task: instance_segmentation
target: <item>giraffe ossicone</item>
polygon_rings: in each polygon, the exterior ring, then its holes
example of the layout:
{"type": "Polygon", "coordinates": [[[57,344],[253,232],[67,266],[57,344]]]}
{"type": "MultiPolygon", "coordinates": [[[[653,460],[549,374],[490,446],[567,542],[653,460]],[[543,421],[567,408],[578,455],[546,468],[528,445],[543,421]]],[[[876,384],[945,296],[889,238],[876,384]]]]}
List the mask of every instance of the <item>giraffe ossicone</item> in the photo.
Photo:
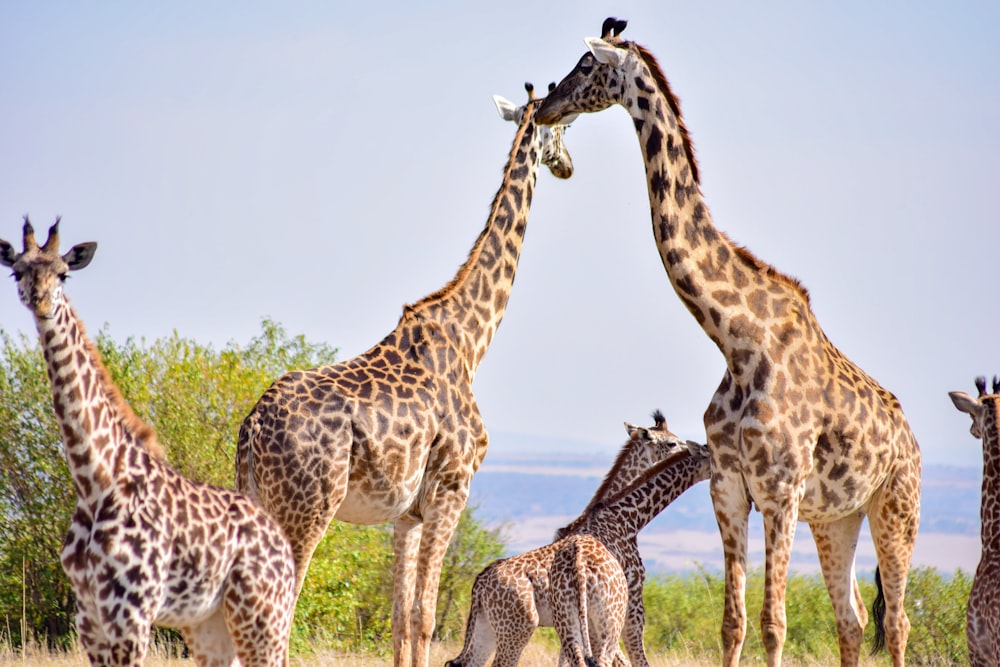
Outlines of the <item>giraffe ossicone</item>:
{"type": "Polygon", "coordinates": [[[896,666],[902,666],[910,625],[902,602],[919,521],[921,453],[897,399],[830,343],[811,309],[808,293],[798,280],[781,273],[715,228],[701,192],[693,146],[670,84],[650,50],[620,37],[626,22],[611,17],[603,23],[601,37],[586,39],[587,50],[538,110],[539,123],[558,123],[571,114],[597,112],[617,104],[628,110],[644,161],[653,233],[667,276],[678,297],[726,359],[727,369],[703,417],[712,458],[711,497],[724,548],[726,593],[722,627],[723,665],[736,667],[746,634],[747,525],[751,503],[760,510],[764,525],[766,582],[760,629],[770,665],[780,664],[786,635],[785,590],[795,528],[798,520],[809,522],[837,621],[841,665],[857,665],[867,616],[854,573],[855,551],[862,522],[867,517],[878,559],[879,605],[875,605],[876,645],[883,639],[896,666]]]}
{"type": "Polygon", "coordinates": [[[488,220],[456,276],[443,288],[406,307],[395,329],[369,350],[347,361],[281,375],[263,394],[241,425],[237,449],[236,486],[254,496],[276,519],[290,539],[296,563],[296,589],[300,590],[316,546],[334,519],[362,524],[393,522],[395,555],[392,626],[394,663],[398,665],[427,665],[442,561],[466,501],[472,476],[484,458],[489,439],[472,390],[474,375],[502,319],[516,272],[539,168],[543,163],[559,179],[572,175],[572,162],[563,142],[563,126],[547,127],[534,122],[539,102],[528,85],[529,99],[519,112],[510,116],[518,124],[488,220]]]}
{"type": "Polygon", "coordinates": [[[97,243],[82,243],[60,256],[57,219],[42,247],[36,243],[32,226],[25,215],[22,252],[0,238],[0,264],[12,268],[22,303],[32,312],[41,341],[56,415],[78,501],[60,558],[76,598],[76,630],[81,644],[92,665],[141,665],[148,651],[152,624],[178,628],[198,664],[225,667],[283,667],[288,661],[288,641],[296,595],[292,551],[279,526],[249,498],[236,492],[191,481],[165,464],[153,430],[135,416],[110,378],[97,350],[62,290],[68,273],[88,266],[96,251],[97,243]]]}

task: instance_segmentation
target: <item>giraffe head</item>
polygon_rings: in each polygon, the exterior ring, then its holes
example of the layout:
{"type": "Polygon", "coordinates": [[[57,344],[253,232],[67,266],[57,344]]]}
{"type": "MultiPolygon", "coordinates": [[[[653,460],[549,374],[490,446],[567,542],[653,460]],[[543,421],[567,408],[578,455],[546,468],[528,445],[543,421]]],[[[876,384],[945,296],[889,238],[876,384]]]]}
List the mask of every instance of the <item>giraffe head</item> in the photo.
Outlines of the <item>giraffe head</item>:
{"type": "Polygon", "coordinates": [[[660,409],[653,412],[654,423],[653,427],[640,427],[625,421],[625,427],[630,439],[625,447],[637,447],[645,460],[645,468],[650,466],[687,446],[686,442],[670,431],[664,416],[660,409]]]}
{"type": "Polygon", "coordinates": [[[601,111],[617,103],[624,104],[625,78],[634,67],[638,56],[634,44],[621,39],[620,34],[627,25],[626,21],[608,17],[603,24],[601,37],[587,37],[584,41],[589,49],[580,59],[574,68],[545,99],[537,114],[539,122],[545,124],[560,122],[562,118],[581,113],[601,111]]]}
{"type": "MultiPolygon", "coordinates": [[[[557,178],[564,179],[570,178],[573,173],[572,159],[564,143],[564,132],[575,116],[564,118],[559,124],[537,125],[535,130],[541,145],[541,160],[557,178]]],[[[518,106],[498,95],[494,95],[494,101],[502,118],[520,125],[524,122],[526,113],[530,113],[534,118],[541,100],[535,96],[533,84],[525,83],[529,98],[524,105],[518,106]]],[[[555,82],[548,84],[551,92],[555,87],[555,82]]]]}
{"type": "Polygon", "coordinates": [[[991,393],[986,393],[986,380],[984,376],[976,377],[976,385],[978,392],[978,397],[974,399],[965,392],[955,391],[948,393],[951,399],[957,409],[970,415],[972,419],[970,431],[974,437],[981,439],[988,433],[991,426],[995,429],[1000,407],[1000,377],[994,376],[991,393]]]}
{"type": "Polygon", "coordinates": [[[8,241],[0,239],[0,264],[12,268],[21,301],[37,318],[46,319],[53,317],[56,307],[63,299],[63,285],[70,271],[82,269],[88,265],[96,252],[97,243],[91,242],[77,244],[61,256],[58,251],[59,241],[59,217],[50,228],[46,242],[40,246],[36,243],[33,226],[25,215],[23,230],[23,250],[19,254],[8,241]]]}

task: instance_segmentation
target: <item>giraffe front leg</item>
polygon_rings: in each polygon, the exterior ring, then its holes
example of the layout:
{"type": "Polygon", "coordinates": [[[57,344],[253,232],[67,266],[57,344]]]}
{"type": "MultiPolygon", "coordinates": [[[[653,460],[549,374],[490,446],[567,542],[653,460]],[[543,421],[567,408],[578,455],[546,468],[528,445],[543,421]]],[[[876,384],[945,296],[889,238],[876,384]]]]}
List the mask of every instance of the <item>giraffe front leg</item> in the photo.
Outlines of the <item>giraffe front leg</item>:
{"type": "Polygon", "coordinates": [[[407,667],[412,663],[413,643],[411,632],[411,616],[413,612],[415,584],[418,558],[423,527],[422,523],[410,515],[405,515],[394,522],[394,576],[391,627],[395,667],[407,667]]]}
{"type": "Polygon", "coordinates": [[[644,580],[644,569],[641,562],[639,558],[637,571],[630,574],[628,598],[626,610],[624,629],[622,637],[626,652],[632,664],[636,667],[648,667],[649,663],[644,648],[644,604],[642,598],[642,592],[644,580]]]}
{"type": "Polygon", "coordinates": [[[423,508],[423,526],[416,566],[410,622],[410,635],[412,642],[411,664],[415,667],[427,667],[430,656],[430,642],[436,621],[436,608],[441,569],[447,549],[466,504],[469,486],[467,478],[457,489],[450,490],[442,488],[444,484],[438,485],[433,502],[423,508]]]}
{"type": "Polygon", "coordinates": [[[766,555],[765,562],[765,581],[764,600],[760,616],[762,642],[767,653],[768,667],[778,667],[781,663],[787,628],[785,598],[787,578],[798,513],[798,502],[801,492],[782,502],[770,503],[761,508],[764,526],[766,555]]]}
{"type": "Polygon", "coordinates": [[[824,578],[836,615],[841,666],[857,666],[859,660],[864,628],[867,623],[868,615],[860,596],[855,573],[855,552],[863,517],[858,514],[852,514],[836,522],[821,524],[810,524],[824,578]]]}
{"type": "MultiPolygon", "coordinates": [[[[711,497],[724,551],[725,593],[722,624],[720,631],[723,650],[723,667],[737,667],[746,635],[747,621],[745,602],[747,541],[749,502],[741,476],[729,476],[714,473],[710,483],[711,497]]],[[[713,472],[723,469],[713,461],[713,472]]]]}

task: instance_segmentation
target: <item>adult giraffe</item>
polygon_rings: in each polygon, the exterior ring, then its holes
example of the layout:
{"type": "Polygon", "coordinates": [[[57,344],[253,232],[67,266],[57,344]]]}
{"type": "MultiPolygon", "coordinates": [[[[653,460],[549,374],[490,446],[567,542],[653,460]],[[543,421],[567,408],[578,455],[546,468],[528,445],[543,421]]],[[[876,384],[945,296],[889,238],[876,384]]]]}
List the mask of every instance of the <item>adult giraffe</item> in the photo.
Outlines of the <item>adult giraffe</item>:
{"type": "Polygon", "coordinates": [[[784,596],[790,554],[797,520],[809,522],[817,546],[821,567],[836,614],[842,665],[857,665],[866,615],[854,575],[854,556],[861,524],[867,514],[877,554],[884,595],[884,637],[877,628],[876,647],[885,639],[895,665],[902,665],[910,625],[902,605],[919,515],[920,453],[897,399],[853,363],[829,341],[814,316],[805,287],[732,242],[713,225],[699,187],[698,168],[678,102],[650,51],[619,36],[626,22],[608,18],[599,37],[585,40],[589,49],[538,110],[539,123],[556,123],[569,115],[623,105],[631,115],[644,158],[655,241],[673,289],[726,359],[727,370],[703,418],[712,457],[711,495],[724,547],[726,591],[722,630],[725,666],[736,666],[746,633],[745,588],[748,514],[752,502],[762,511],[766,544],[765,597],[760,621],[769,665],[780,665],[786,630],[784,596]]]}
{"type": "Polygon", "coordinates": [[[439,578],[444,555],[468,496],[470,482],[485,454],[489,440],[472,391],[473,378],[504,313],[519,258],[539,165],[544,162],[557,177],[569,178],[573,166],[562,142],[563,127],[544,127],[535,122],[538,101],[528,83],[529,102],[519,108],[496,99],[501,116],[518,124],[501,186],[494,199],[488,221],[457,274],[444,288],[405,308],[397,327],[370,350],[348,361],[309,370],[289,372],[277,379],[259,400],[241,425],[236,460],[236,486],[259,500],[284,528],[294,549],[299,591],[314,550],[333,518],[359,524],[394,522],[394,580],[392,626],[395,665],[427,665],[434,622],[439,578]]]}

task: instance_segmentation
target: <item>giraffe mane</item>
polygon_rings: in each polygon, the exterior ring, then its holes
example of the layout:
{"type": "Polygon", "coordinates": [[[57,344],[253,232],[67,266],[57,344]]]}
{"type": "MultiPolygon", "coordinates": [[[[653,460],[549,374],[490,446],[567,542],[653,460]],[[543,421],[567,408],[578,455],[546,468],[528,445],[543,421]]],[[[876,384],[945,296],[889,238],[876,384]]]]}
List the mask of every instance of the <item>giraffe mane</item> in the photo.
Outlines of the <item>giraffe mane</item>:
{"type": "Polygon", "coordinates": [[[669,83],[661,67],[651,52],[645,47],[634,42],[623,42],[622,46],[631,45],[648,67],[660,91],[666,99],[671,111],[676,118],[683,145],[695,183],[700,184],[699,170],[695,155],[694,147],[682,115],[678,98],[672,91],[669,83]]]}
{"type": "MultiPolygon", "coordinates": [[[[673,93],[665,74],[653,54],[645,47],[634,42],[622,41],[620,47],[631,46],[648,67],[660,91],[666,99],[671,111],[676,118],[684,149],[691,168],[692,176],[696,184],[700,184],[699,171],[692,142],[680,109],[679,99],[673,93]]],[[[810,300],[808,291],[799,280],[781,272],[771,265],[760,259],[745,247],[735,243],[720,231],[725,240],[730,244],[739,258],[764,276],[775,280],[792,288],[809,304],[810,300]]]]}
{"type": "Polygon", "coordinates": [[[576,531],[591,516],[634,490],[654,476],[661,473],[665,469],[670,468],[693,456],[689,450],[684,448],[653,464],[618,493],[610,497],[595,501],[588,504],[577,518],[555,532],[554,539],[558,540],[576,531]]]}
{"type": "Polygon", "coordinates": [[[80,319],[76,318],[86,345],[88,353],[97,372],[100,384],[109,402],[125,428],[133,437],[140,441],[147,451],[154,458],[162,461],[165,457],[165,452],[157,437],[155,430],[136,415],[122,395],[103,362],[102,356],[96,345],[86,333],[83,323],[80,319]]]}
{"type": "MultiPolygon", "coordinates": [[[[404,307],[404,316],[408,313],[431,305],[447,298],[461,285],[472,271],[475,264],[482,252],[486,239],[490,232],[491,224],[486,224],[481,231],[473,245],[466,260],[460,267],[457,273],[448,283],[438,290],[424,297],[415,303],[404,307]]],[[[520,148],[523,137],[529,126],[533,125],[534,112],[538,106],[533,103],[541,100],[529,100],[524,116],[531,114],[532,121],[522,120],[517,129],[507,161],[504,167],[504,174],[502,182],[491,203],[488,221],[494,220],[499,213],[499,209],[504,199],[502,193],[507,191],[511,178],[511,166],[520,148]]]]}

